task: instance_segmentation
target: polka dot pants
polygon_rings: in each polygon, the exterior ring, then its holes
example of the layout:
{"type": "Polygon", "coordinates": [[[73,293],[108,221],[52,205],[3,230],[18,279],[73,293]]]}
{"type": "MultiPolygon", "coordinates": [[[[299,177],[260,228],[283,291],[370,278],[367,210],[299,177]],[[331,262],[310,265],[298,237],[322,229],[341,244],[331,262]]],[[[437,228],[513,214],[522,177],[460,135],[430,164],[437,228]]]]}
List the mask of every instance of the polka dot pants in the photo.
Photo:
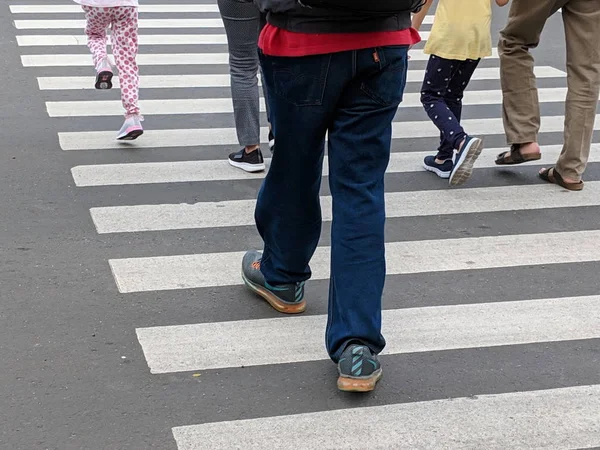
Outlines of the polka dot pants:
{"type": "Polygon", "coordinates": [[[86,31],[88,38],[88,47],[92,53],[95,66],[107,56],[106,48],[107,44],[107,28],[111,26],[111,43],[113,53],[118,70],[119,80],[121,88],[121,98],[127,117],[140,114],[139,105],[139,72],[136,60],[138,49],[138,9],[134,7],[95,7],[83,6],[87,22],[86,31]]]}
{"type": "Polygon", "coordinates": [[[462,101],[465,90],[480,60],[468,60],[462,61],[445,59],[431,54],[427,67],[421,92],[421,101],[429,117],[440,131],[440,145],[437,158],[445,160],[453,157],[454,153],[466,135],[465,131],[460,124],[462,108],[462,101]]]}

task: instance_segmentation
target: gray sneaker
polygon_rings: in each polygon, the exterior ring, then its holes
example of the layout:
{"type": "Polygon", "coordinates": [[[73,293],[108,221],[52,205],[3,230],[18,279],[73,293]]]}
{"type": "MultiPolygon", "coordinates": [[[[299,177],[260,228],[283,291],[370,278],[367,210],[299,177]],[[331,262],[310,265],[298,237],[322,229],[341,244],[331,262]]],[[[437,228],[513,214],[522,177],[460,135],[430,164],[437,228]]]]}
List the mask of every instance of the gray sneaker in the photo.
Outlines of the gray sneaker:
{"type": "Polygon", "coordinates": [[[272,286],[267,283],[260,269],[260,264],[262,253],[257,251],[250,251],[245,254],[242,263],[242,277],[245,284],[248,288],[262,297],[275,309],[280,312],[288,314],[295,314],[304,312],[306,308],[306,303],[304,299],[304,282],[272,286]]]}
{"type": "Polygon", "coordinates": [[[339,390],[351,392],[366,392],[374,390],[376,384],[382,376],[382,369],[377,357],[367,346],[358,344],[352,344],[347,347],[342,354],[338,364],[339,376],[337,384],[339,390]]]}

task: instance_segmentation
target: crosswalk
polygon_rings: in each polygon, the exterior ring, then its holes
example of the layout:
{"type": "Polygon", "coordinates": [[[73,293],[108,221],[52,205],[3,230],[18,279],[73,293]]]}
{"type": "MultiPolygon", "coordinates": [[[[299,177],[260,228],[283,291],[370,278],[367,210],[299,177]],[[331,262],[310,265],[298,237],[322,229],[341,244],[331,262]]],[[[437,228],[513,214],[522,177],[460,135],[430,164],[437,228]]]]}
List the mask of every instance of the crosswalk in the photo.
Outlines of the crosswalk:
{"type": "MultiPolygon", "coordinates": [[[[178,450],[259,449],[570,449],[600,446],[600,378],[571,381],[561,375],[559,381],[537,385],[515,381],[512,389],[495,389],[492,374],[470,367],[485,379],[460,396],[448,384],[433,398],[420,392],[368,404],[352,401],[333,407],[314,396],[278,414],[276,389],[288,395],[280,377],[296,369],[310,372],[313,363],[328,363],[323,341],[330,250],[327,230],[331,215],[331,199],[324,185],[322,196],[324,236],[311,263],[314,281],[307,292],[316,302],[302,317],[280,317],[241,288],[240,265],[246,242],[256,242],[253,217],[255,193],[264,174],[251,174],[231,168],[226,161],[227,150],[238,147],[233,125],[226,39],[216,3],[208,0],[178,4],[145,1],[140,8],[141,105],[148,129],[139,140],[123,144],[114,140],[121,113],[118,92],[95,92],[79,6],[64,0],[10,5],[23,67],[36,79],[49,119],[60,124],[57,140],[61,150],[73,160],[71,173],[78,190],[112,189],[119,193],[99,205],[88,205],[96,233],[110,237],[168,233],[177,230],[241,237],[211,243],[209,252],[191,242],[187,254],[158,254],[150,247],[142,255],[129,247],[107,261],[118,290],[126,301],[130,295],[165,292],[164,310],[179,307],[167,300],[169,291],[198,290],[199,302],[217,302],[213,292],[229,292],[257,308],[252,317],[191,317],[187,323],[163,323],[160,314],[152,326],[132,324],[151,375],[212,371],[229,372],[242,368],[270,368],[256,385],[264,389],[264,403],[226,420],[211,420],[210,411],[203,422],[169,424],[178,450]],[[151,187],[195,191],[193,204],[184,199],[139,201],[131,189],[151,187]],[[349,433],[349,425],[362,433],[349,433]]],[[[544,278],[548,267],[564,267],[570,273],[583,263],[600,264],[600,225],[590,229],[577,221],[579,211],[600,213],[600,181],[590,179],[582,192],[573,194],[537,181],[534,166],[495,171],[494,157],[504,149],[497,49],[479,68],[464,101],[466,129],[492,143],[478,161],[473,179],[464,188],[454,189],[422,169],[421,161],[434,148],[439,133],[421,109],[418,92],[427,57],[420,49],[412,50],[407,92],[393,124],[393,153],[388,170],[387,207],[388,226],[387,259],[388,278],[384,316],[384,371],[401,357],[450,355],[450,370],[463,371],[470,361],[460,359],[459,352],[470,349],[483,352],[499,364],[505,360],[494,349],[526,353],[540,343],[547,358],[557,356],[562,344],[600,339],[600,296],[580,291],[574,282],[569,296],[541,295],[515,298],[498,288],[477,299],[469,294],[503,274],[526,270],[544,278]],[[524,213],[537,213],[543,218],[571,217],[533,230],[521,222],[524,213]],[[429,297],[430,283],[442,274],[449,274],[448,299],[429,297]],[[401,298],[404,286],[417,283],[420,300],[401,298]],[[457,233],[440,233],[439,223],[456,224],[457,233]]],[[[544,147],[541,164],[552,164],[560,152],[564,116],[561,110],[566,94],[566,73],[555,66],[539,65],[535,70],[541,84],[542,136],[552,144],[544,147]]],[[[590,164],[600,163],[600,143],[594,143],[590,164]]],[[[402,374],[387,376],[381,384],[402,381],[402,374]]],[[[334,368],[324,364],[323,369],[334,380],[334,368]]],[[[261,141],[266,143],[268,130],[263,122],[261,141]]],[[[389,387],[394,392],[409,389],[401,384],[389,387]]],[[[434,22],[429,15],[425,29],[434,22]]]]}

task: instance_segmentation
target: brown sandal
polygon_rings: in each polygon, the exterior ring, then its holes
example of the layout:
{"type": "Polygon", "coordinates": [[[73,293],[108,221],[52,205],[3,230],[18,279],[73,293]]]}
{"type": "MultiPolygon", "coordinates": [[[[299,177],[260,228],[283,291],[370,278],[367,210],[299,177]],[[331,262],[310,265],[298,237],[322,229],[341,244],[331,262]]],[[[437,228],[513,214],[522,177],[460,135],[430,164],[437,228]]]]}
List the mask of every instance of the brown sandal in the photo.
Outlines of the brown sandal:
{"type": "Polygon", "coordinates": [[[577,183],[573,183],[565,182],[561,175],[557,172],[555,168],[549,168],[547,169],[543,169],[539,172],[539,176],[541,179],[550,183],[556,184],[568,190],[573,191],[581,191],[584,186],[584,182],[580,181],[577,183]]]}
{"type": "Polygon", "coordinates": [[[512,144],[510,150],[499,154],[495,162],[497,166],[498,165],[514,165],[532,161],[541,160],[541,153],[523,155],[521,152],[521,146],[518,144],[512,144]]]}

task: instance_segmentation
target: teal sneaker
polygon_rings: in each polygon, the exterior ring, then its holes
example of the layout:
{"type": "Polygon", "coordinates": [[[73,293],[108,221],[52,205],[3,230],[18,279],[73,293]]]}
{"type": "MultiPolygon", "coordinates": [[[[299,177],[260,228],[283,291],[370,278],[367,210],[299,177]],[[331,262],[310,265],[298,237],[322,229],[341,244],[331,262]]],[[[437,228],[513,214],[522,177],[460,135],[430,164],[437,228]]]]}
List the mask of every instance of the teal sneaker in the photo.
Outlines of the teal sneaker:
{"type": "Polygon", "coordinates": [[[304,282],[272,286],[267,283],[260,269],[260,265],[262,254],[257,251],[250,251],[245,254],[242,263],[242,277],[245,284],[248,288],[259,295],[264,299],[275,309],[280,312],[288,314],[296,314],[304,312],[306,308],[306,303],[304,299],[304,282]]]}
{"type": "Polygon", "coordinates": [[[338,368],[339,376],[337,384],[339,390],[351,392],[368,392],[374,390],[377,383],[382,376],[382,369],[379,361],[377,357],[367,346],[358,344],[352,344],[347,347],[342,354],[338,363],[338,368]]]}

